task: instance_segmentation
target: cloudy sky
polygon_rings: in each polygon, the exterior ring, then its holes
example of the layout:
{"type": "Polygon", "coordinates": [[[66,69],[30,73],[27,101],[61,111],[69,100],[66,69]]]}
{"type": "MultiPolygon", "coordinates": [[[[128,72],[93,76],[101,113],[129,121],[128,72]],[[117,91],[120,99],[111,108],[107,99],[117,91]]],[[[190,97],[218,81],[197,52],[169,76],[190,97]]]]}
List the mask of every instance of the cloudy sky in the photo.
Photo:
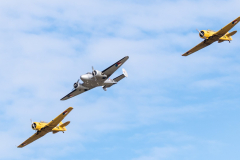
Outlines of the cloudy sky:
{"type": "MultiPolygon", "coordinates": [[[[218,30],[239,16],[240,0],[171,0],[92,0],[84,1],[70,0],[66,1],[60,0],[41,0],[4,1],[0,2],[0,82],[1,86],[0,99],[0,135],[1,139],[0,148],[0,159],[20,159],[46,160],[50,159],[91,160],[194,160],[213,159],[224,160],[228,159],[235,160],[239,159],[240,139],[239,115],[240,109],[239,103],[240,89],[240,33],[234,34],[232,42],[215,43],[208,47],[187,57],[180,56],[185,52],[202,41],[195,28],[218,30]],[[122,66],[127,70],[129,77],[116,84],[106,92],[100,87],[66,101],[59,100],[71,91],[73,84],[81,75],[91,70],[91,66],[98,70],[102,71],[125,56],[129,56],[129,60],[122,66]],[[74,109],[63,121],[71,121],[65,133],[49,134],[24,148],[20,149],[16,147],[36,132],[31,129],[31,118],[35,121],[50,121],[71,105],[74,109]]],[[[121,68],[112,75],[112,79],[121,74],[121,68]]],[[[231,30],[240,30],[240,23],[231,30]]]]}

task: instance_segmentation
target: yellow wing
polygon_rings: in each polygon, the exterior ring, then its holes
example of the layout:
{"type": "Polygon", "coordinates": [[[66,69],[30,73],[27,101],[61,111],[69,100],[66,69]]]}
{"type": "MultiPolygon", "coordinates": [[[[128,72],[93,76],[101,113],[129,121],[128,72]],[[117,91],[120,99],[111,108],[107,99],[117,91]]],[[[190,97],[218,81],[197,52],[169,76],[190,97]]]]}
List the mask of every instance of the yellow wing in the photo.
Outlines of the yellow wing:
{"type": "Polygon", "coordinates": [[[53,128],[57,126],[66,116],[66,115],[74,108],[70,107],[67,109],[54,119],[45,126],[47,126],[53,128]]]}
{"type": "Polygon", "coordinates": [[[21,144],[17,147],[19,148],[22,148],[36,140],[40,138],[49,132],[41,131],[42,132],[38,133],[37,132],[25,141],[21,144]]]}
{"type": "Polygon", "coordinates": [[[233,28],[240,20],[240,17],[237,18],[233,21],[231,22],[223,28],[218,31],[215,33],[213,34],[219,36],[219,38],[226,34],[229,30],[233,28]]]}
{"type": "Polygon", "coordinates": [[[205,47],[213,43],[214,42],[209,42],[203,41],[196,46],[182,55],[183,56],[187,56],[205,47]]]}

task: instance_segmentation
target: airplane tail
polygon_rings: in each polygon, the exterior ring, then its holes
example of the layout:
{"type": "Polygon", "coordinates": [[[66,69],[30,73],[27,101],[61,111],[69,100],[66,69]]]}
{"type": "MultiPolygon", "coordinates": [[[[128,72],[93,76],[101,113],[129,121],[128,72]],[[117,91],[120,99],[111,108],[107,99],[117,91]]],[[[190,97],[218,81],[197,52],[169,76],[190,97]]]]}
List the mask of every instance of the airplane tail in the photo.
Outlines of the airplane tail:
{"type": "MultiPolygon", "coordinates": [[[[67,131],[66,126],[71,122],[69,121],[68,121],[64,123],[61,121],[59,124],[59,128],[62,128],[64,130],[62,131],[67,131]]],[[[60,132],[58,131],[52,131],[53,134],[60,132]]]]}
{"type": "Polygon", "coordinates": [[[59,128],[60,127],[67,129],[65,127],[71,122],[69,121],[68,121],[64,123],[60,122],[59,124],[59,128]]]}
{"type": "Polygon", "coordinates": [[[233,31],[233,32],[227,34],[227,35],[225,36],[230,37],[237,33],[237,31],[233,31]]]}
{"type": "Polygon", "coordinates": [[[111,83],[113,84],[103,86],[103,90],[106,91],[107,89],[108,88],[115,84],[117,84],[117,82],[118,82],[124,78],[129,76],[128,75],[125,69],[122,69],[123,72],[124,73],[119,76],[113,79],[113,81],[116,83],[111,83]]]}
{"type": "Polygon", "coordinates": [[[234,32],[229,33],[226,35],[229,39],[229,44],[231,40],[232,42],[232,36],[238,32],[236,31],[232,31],[234,32]]]}

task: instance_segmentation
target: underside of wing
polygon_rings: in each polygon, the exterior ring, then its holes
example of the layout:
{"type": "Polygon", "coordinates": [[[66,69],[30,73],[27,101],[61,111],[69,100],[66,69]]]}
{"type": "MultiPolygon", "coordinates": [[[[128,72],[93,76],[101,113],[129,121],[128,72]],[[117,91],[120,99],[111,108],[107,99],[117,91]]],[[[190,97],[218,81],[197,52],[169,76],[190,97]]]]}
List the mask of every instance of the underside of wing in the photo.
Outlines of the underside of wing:
{"type": "Polygon", "coordinates": [[[53,128],[57,126],[66,116],[69,112],[72,112],[70,111],[74,108],[70,107],[63,112],[50,122],[45,126],[47,126],[51,128],[53,128]]]}
{"type": "Polygon", "coordinates": [[[71,92],[62,98],[61,100],[66,100],[71,98],[75,96],[85,92],[93,88],[88,88],[90,89],[75,89],[71,92]]]}
{"type": "Polygon", "coordinates": [[[212,42],[204,41],[200,43],[196,46],[182,55],[183,56],[187,56],[205,47],[211,44],[212,43],[214,42],[212,42]]]}
{"type": "Polygon", "coordinates": [[[48,132],[41,131],[41,132],[37,134],[38,133],[36,133],[29,138],[21,144],[17,147],[19,148],[22,148],[36,140],[40,138],[46,134],[48,132]]]}
{"type": "Polygon", "coordinates": [[[227,25],[215,33],[214,35],[219,35],[217,36],[222,37],[224,35],[230,30],[240,21],[240,17],[237,18],[233,21],[231,22],[227,25]]]}
{"type": "Polygon", "coordinates": [[[103,71],[101,72],[106,75],[107,75],[107,78],[109,78],[119,67],[127,61],[129,57],[127,56],[123,58],[109,67],[103,71]]]}

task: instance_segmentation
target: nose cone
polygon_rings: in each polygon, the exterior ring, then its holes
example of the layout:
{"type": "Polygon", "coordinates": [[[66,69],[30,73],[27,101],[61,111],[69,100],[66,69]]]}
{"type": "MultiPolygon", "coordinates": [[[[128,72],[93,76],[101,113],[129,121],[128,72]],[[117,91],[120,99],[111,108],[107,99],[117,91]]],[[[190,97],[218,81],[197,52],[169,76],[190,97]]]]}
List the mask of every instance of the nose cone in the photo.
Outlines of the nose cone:
{"type": "Polygon", "coordinates": [[[88,80],[88,75],[84,74],[85,75],[81,75],[80,78],[82,81],[87,80],[88,80]]]}
{"type": "Polygon", "coordinates": [[[203,32],[205,31],[200,31],[200,34],[199,32],[200,37],[203,37],[205,33],[203,32]]]}

